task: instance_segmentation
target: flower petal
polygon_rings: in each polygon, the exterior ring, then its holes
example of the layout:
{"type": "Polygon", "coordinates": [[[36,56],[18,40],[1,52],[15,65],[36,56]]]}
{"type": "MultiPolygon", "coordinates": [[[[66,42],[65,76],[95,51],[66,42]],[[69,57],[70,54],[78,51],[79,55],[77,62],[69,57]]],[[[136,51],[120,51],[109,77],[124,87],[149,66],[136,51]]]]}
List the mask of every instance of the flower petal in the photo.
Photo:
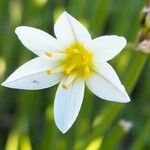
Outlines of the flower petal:
{"type": "Polygon", "coordinates": [[[41,30],[34,28],[25,26],[21,26],[16,28],[15,32],[18,36],[18,37],[24,46],[26,47],[37,55],[39,56],[44,54],[46,50],[47,51],[54,52],[62,49],[60,45],[57,40],[47,33],[41,30]]]}
{"type": "Polygon", "coordinates": [[[21,89],[35,90],[47,88],[52,86],[58,83],[62,78],[62,74],[59,73],[50,75],[47,74],[46,71],[48,69],[55,66],[55,63],[50,61],[48,58],[44,57],[38,57],[26,63],[20,67],[11,75],[10,75],[6,81],[2,83],[2,85],[10,88],[21,89]]]}
{"type": "Polygon", "coordinates": [[[75,81],[70,85],[69,85],[68,89],[64,89],[62,86],[62,83],[63,85],[64,81],[61,82],[57,90],[55,98],[54,109],[54,116],[57,127],[59,128],[62,133],[68,132],[67,131],[72,125],[76,119],[78,115],[79,111],[80,110],[83,99],[84,94],[84,90],[85,86],[84,87],[84,82],[83,80],[75,79],[75,81]]]}
{"type": "Polygon", "coordinates": [[[66,47],[70,46],[70,44],[75,44],[73,43],[79,42],[83,43],[87,41],[91,40],[91,37],[89,33],[85,27],[78,21],[66,12],[64,12],[58,19],[55,24],[54,28],[55,34],[58,40],[66,47]]]}
{"type": "Polygon", "coordinates": [[[87,43],[89,49],[93,51],[94,55],[95,58],[93,59],[96,59],[100,61],[107,61],[113,58],[114,57],[125,47],[126,43],[126,39],[123,37],[121,37],[113,35],[111,36],[102,36],[92,40],[90,43],[87,43]]]}
{"type": "Polygon", "coordinates": [[[94,94],[103,99],[109,100],[112,101],[120,102],[125,103],[130,101],[130,99],[128,95],[125,90],[124,86],[121,83],[115,71],[114,70],[108,63],[104,62],[98,66],[99,70],[97,70],[97,73],[93,73],[89,79],[87,79],[86,83],[88,87],[94,94]]]}

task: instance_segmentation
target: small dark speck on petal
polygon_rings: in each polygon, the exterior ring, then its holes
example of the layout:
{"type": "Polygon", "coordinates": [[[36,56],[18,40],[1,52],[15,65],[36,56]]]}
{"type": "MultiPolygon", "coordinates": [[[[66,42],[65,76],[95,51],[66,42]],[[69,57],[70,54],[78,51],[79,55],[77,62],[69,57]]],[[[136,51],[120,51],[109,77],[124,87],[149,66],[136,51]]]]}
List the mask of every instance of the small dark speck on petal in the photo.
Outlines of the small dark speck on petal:
{"type": "Polygon", "coordinates": [[[35,80],[33,80],[32,83],[39,84],[39,81],[35,80]]]}

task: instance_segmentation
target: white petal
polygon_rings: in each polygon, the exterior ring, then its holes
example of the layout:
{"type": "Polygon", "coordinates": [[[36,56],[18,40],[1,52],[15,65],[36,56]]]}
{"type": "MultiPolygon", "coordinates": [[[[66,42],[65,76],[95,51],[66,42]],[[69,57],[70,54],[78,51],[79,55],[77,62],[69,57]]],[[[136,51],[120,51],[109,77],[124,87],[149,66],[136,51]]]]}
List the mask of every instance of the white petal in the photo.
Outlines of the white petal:
{"type": "Polygon", "coordinates": [[[2,85],[10,88],[21,89],[35,90],[47,88],[52,86],[56,84],[61,81],[62,77],[62,74],[57,73],[57,74],[48,75],[46,72],[46,70],[55,66],[55,63],[50,61],[51,60],[45,57],[38,57],[26,63],[17,69],[14,73],[10,75],[6,81],[2,83],[2,85]]]}
{"type": "Polygon", "coordinates": [[[79,42],[83,43],[88,41],[91,40],[91,37],[89,33],[85,27],[78,21],[66,12],[64,12],[58,19],[55,24],[54,28],[55,34],[58,40],[62,43],[67,47],[71,45],[70,44],[77,42],[79,42]]]}
{"type": "Polygon", "coordinates": [[[84,87],[84,82],[83,80],[75,79],[75,81],[70,85],[69,85],[68,89],[64,89],[62,86],[62,85],[64,81],[61,82],[57,90],[55,98],[54,109],[54,116],[57,127],[59,128],[62,133],[63,133],[67,132],[72,125],[76,119],[77,117],[82,104],[84,94],[84,90],[85,86],[84,87]]]}
{"type": "Polygon", "coordinates": [[[114,70],[108,63],[104,62],[102,63],[104,64],[100,64],[97,73],[93,73],[90,78],[86,81],[86,83],[88,87],[94,94],[103,99],[109,100],[112,101],[120,102],[125,103],[130,101],[130,99],[128,95],[125,90],[124,86],[121,83],[115,71],[114,70]]]}
{"type": "Polygon", "coordinates": [[[102,36],[92,40],[90,43],[87,43],[89,49],[93,51],[94,55],[95,58],[93,59],[96,59],[100,61],[106,61],[112,59],[114,57],[125,47],[126,43],[126,39],[123,37],[121,37],[113,35],[111,36],[102,36]]]}
{"type": "Polygon", "coordinates": [[[57,42],[57,40],[47,33],[41,30],[34,28],[25,26],[21,26],[16,28],[15,32],[18,36],[18,37],[24,46],[26,47],[33,52],[39,56],[44,54],[46,50],[47,51],[53,52],[63,49],[59,46],[61,45],[57,42]]]}

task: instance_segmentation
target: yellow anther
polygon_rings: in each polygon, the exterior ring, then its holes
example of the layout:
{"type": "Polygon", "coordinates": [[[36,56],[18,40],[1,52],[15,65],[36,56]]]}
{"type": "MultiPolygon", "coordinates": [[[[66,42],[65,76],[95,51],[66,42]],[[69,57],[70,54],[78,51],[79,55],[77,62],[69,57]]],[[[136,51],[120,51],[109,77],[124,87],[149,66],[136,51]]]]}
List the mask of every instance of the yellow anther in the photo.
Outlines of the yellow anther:
{"type": "Polygon", "coordinates": [[[67,85],[66,84],[62,84],[62,88],[66,90],[68,89],[67,85]]]}
{"type": "Polygon", "coordinates": [[[47,51],[45,53],[46,56],[51,57],[52,57],[52,53],[51,53],[47,51]]]}
{"type": "Polygon", "coordinates": [[[49,69],[46,71],[48,75],[51,75],[52,71],[49,69]]]}
{"type": "Polygon", "coordinates": [[[70,74],[72,70],[76,67],[76,64],[73,64],[66,69],[66,74],[70,74]]]}

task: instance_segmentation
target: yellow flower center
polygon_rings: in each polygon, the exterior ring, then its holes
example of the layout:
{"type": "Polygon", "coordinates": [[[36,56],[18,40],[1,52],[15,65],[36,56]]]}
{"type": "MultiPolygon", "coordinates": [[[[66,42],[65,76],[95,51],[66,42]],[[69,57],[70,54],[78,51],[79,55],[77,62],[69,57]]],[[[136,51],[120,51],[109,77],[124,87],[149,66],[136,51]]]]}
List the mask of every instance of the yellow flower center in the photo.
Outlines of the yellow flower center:
{"type": "Polygon", "coordinates": [[[65,52],[67,55],[66,59],[62,62],[64,65],[64,74],[68,76],[69,75],[73,73],[73,74],[77,74],[82,77],[84,78],[88,78],[90,75],[93,69],[92,57],[92,53],[86,49],[85,49],[83,45],[79,44],[81,45],[77,44],[79,45],[74,45],[66,49],[65,52]]]}
{"type": "MultiPolygon", "coordinates": [[[[93,61],[93,57],[91,52],[84,47],[83,45],[79,44],[75,44],[71,46],[70,47],[65,49],[64,51],[59,53],[60,55],[59,66],[53,69],[49,68],[47,71],[47,74],[50,75],[53,73],[61,72],[66,76],[66,80],[64,84],[61,86],[65,89],[67,89],[69,84],[73,82],[74,79],[78,76],[79,76],[84,79],[87,79],[91,74],[94,69],[93,61]]],[[[50,58],[53,57],[53,54],[46,51],[45,54],[47,56],[50,58]]]]}

